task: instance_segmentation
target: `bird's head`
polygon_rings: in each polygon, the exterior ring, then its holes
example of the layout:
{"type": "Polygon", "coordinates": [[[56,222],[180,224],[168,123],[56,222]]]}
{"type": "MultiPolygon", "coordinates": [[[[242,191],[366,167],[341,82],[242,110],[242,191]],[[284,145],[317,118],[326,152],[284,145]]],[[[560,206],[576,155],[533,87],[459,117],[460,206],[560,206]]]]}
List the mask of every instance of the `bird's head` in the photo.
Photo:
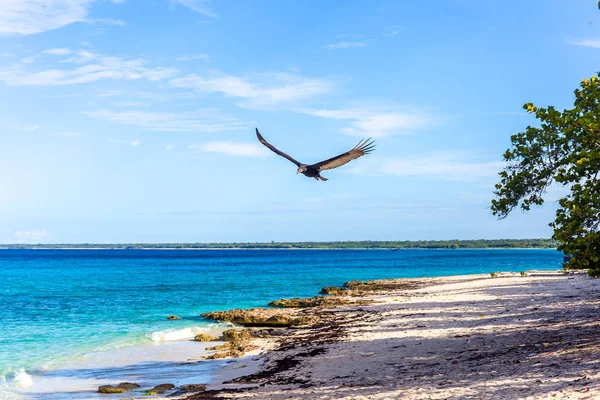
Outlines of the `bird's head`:
{"type": "Polygon", "coordinates": [[[300,166],[297,170],[297,174],[300,173],[302,173],[306,171],[307,170],[306,166],[300,166]]]}

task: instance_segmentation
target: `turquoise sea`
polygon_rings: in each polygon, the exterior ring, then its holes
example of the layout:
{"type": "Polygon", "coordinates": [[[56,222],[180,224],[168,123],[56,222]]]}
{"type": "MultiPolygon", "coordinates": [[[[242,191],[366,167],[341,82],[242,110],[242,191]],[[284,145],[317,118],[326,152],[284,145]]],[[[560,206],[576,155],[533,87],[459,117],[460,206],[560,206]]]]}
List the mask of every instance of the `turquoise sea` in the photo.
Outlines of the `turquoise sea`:
{"type": "Polygon", "coordinates": [[[168,350],[165,360],[187,347],[182,347],[195,333],[216,325],[198,317],[202,312],[223,309],[265,306],[268,301],[284,297],[313,296],[325,285],[339,285],[348,280],[407,277],[426,277],[538,269],[561,269],[562,255],[553,249],[474,249],[467,250],[243,250],[0,250],[0,399],[19,398],[88,399],[98,396],[92,393],[98,382],[119,382],[123,376],[181,376],[199,382],[211,364],[152,363],[152,355],[168,350]],[[173,313],[183,318],[177,321],[167,321],[166,316],[173,313]],[[48,389],[52,382],[60,382],[60,389],[48,389]],[[86,393],[80,387],[88,385],[90,390],[86,393]],[[45,389],[38,388],[39,382],[45,382],[45,389]]]}

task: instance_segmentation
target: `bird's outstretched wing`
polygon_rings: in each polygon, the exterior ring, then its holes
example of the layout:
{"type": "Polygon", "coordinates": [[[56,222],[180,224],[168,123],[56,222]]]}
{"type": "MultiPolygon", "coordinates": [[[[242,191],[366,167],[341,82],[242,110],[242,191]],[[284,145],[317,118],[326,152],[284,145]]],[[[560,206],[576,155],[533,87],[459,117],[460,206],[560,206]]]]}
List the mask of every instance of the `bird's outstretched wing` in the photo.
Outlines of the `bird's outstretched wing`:
{"type": "Polygon", "coordinates": [[[311,165],[319,171],[327,170],[336,168],[341,166],[349,162],[373,151],[375,147],[374,141],[370,138],[365,140],[361,140],[353,149],[347,152],[337,156],[321,162],[311,165]]]}
{"type": "Polygon", "coordinates": [[[265,146],[275,153],[287,159],[292,162],[298,166],[302,165],[301,164],[301,163],[297,161],[290,156],[283,152],[279,150],[265,140],[259,132],[257,128],[256,129],[256,134],[259,141],[265,146]]]}

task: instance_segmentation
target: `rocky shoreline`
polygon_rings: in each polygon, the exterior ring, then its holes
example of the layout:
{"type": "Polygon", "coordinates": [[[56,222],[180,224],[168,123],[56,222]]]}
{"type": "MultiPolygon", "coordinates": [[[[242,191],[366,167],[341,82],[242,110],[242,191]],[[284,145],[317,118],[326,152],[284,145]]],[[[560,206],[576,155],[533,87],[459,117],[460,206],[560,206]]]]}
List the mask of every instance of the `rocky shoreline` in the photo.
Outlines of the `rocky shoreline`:
{"type": "Polygon", "coordinates": [[[211,347],[216,352],[206,358],[231,358],[217,379],[193,393],[172,390],[166,398],[194,400],[215,399],[424,399],[594,399],[600,396],[600,284],[583,274],[566,274],[558,272],[531,272],[526,274],[513,273],[435,278],[382,280],[363,282],[349,282],[340,287],[323,289],[332,295],[300,299],[273,300],[270,308],[221,311],[203,314],[207,318],[235,323],[238,327],[223,332],[224,344],[211,347]]]}
{"type": "Polygon", "coordinates": [[[307,301],[291,300],[298,308],[286,309],[292,318],[311,318],[311,324],[272,329],[273,335],[266,335],[270,348],[262,354],[262,367],[255,373],[229,380],[215,390],[209,390],[188,396],[187,400],[220,399],[424,399],[600,399],[600,284],[584,274],[568,274],[546,271],[523,274],[507,273],[503,274],[375,281],[348,284],[345,288],[353,292],[334,297],[366,303],[305,307],[307,301]]]}

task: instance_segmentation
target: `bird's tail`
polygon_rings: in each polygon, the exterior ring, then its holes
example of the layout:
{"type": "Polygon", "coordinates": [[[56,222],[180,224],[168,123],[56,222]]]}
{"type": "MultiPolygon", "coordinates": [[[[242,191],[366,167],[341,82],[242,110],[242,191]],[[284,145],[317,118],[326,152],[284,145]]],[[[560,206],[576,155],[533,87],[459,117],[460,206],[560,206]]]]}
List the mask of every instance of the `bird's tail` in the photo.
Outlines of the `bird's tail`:
{"type": "Polygon", "coordinates": [[[328,179],[324,177],[319,175],[318,178],[323,181],[327,181],[328,179]]]}

